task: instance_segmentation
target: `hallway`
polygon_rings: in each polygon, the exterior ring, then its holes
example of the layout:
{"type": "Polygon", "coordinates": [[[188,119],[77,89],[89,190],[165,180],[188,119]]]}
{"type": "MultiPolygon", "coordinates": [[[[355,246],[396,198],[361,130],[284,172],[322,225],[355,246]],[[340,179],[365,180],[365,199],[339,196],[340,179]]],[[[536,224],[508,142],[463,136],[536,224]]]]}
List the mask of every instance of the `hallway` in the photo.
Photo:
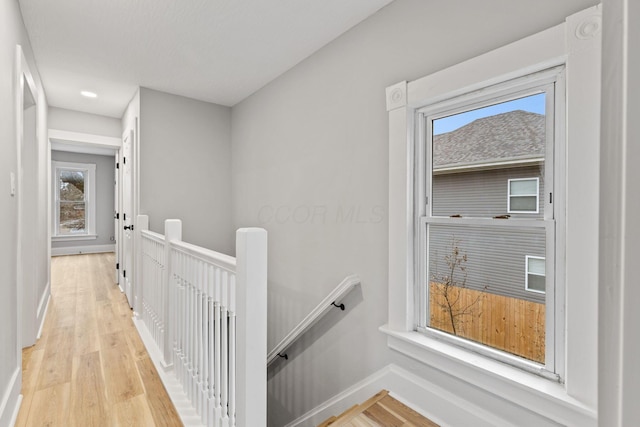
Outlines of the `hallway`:
{"type": "Polygon", "coordinates": [[[23,350],[23,400],[16,426],[178,426],[182,425],[131,320],[132,313],[124,296],[113,282],[114,253],[52,257],[51,265],[52,294],[41,339],[34,346],[23,350]]]}

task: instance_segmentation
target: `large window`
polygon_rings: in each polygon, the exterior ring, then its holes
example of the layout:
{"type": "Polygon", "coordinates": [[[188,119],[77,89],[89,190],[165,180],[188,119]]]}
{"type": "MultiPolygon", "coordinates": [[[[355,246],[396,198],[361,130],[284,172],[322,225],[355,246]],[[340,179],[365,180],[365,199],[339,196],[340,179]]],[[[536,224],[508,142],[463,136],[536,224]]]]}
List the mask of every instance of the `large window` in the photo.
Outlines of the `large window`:
{"type": "Polygon", "coordinates": [[[61,239],[88,238],[95,237],[95,164],[87,164],[60,162],[53,161],[54,203],[54,237],[61,239]]]}
{"type": "MultiPolygon", "coordinates": [[[[464,412],[485,392],[483,404],[457,424],[516,425],[597,425],[598,319],[598,232],[598,193],[600,141],[600,7],[594,7],[571,16],[562,24],[410,82],[401,81],[385,89],[389,121],[389,264],[388,323],[381,327],[389,347],[431,368],[427,382],[435,387],[456,396],[457,405],[442,418],[464,412]],[[460,134],[520,110],[519,117],[543,117],[544,151],[530,147],[505,146],[500,151],[490,139],[456,138],[460,134]],[[497,300],[531,318],[519,307],[539,307],[538,321],[509,322],[485,304],[497,300]],[[538,178],[538,213],[532,213],[533,188],[517,185],[509,189],[510,180],[538,178]],[[514,106],[513,101],[529,102],[534,97],[544,98],[544,111],[514,106]],[[518,355],[524,346],[535,344],[540,354],[544,342],[544,354],[518,355]],[[524,209],[510,209],[510,194],[523,197],[524,209]],[[540,326],[534,334],[524,336],[522,326],[540,326]],[[457,312],[446,311],[458,301],[464,303],[457,312]],[[513,346],[513,337],[521,337],[521,343],[513,346]],[[445,127],[448,118],[459,123],[445,127]],[[491,319],[480,316],[490,311],[491,319]]],[[[510,127],[514,142],[529,133],[531,127],[510,127]]],[[[490,125],[495,136],[505,136],[505,129],[490,125]]]]}
{"type": "Polygon", "coordinates": [[[557,68],[427,106],[418,110],[416,213],[415,236],[419,262],[416,267],[418,311],[416,322],[419,331],[514,365],[555,374],[555,318],[546,315],[547,309],[553,310],[555,252],[554,181],[554,130],[557,123],[554,106],[563,99],[555,93],[555,82],[564,70],[557,68]]]}

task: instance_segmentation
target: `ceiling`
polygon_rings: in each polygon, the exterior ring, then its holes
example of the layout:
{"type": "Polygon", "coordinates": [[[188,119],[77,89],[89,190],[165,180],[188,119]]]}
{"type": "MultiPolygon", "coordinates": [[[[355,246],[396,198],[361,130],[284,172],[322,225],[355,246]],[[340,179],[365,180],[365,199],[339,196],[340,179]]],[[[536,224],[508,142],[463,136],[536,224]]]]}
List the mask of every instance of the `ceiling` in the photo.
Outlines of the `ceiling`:
{"type": "Polygon", "coordinates": [[[90,0],[19,0],[22,12],[49,104],[53,106],[119,118],[139,86],[228,106],[233,106],[393,0],[90,0]],[[91,100],[80,95],[81,90],[96,92],[98,97],[91,100]]]}

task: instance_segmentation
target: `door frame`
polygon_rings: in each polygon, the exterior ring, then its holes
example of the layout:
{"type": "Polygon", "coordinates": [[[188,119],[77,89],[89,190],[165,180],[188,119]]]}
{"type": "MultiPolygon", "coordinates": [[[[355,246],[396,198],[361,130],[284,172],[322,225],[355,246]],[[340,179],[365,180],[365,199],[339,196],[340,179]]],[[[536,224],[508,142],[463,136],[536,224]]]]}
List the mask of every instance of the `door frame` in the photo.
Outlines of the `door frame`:
{"type": "MultiPolygon", "coordinates": [[[[24,259],[23,253],[25,244],[30,253],[36,253],[37,242],[35,238],[26,241],[25,237],[27,228],[33,233],[46,230],[39,230],[38,213],[45,216],[47,212],[38,212],[37,199],[47,194],[47,188],[39,188],[39,174],[49,172],[38,170],[38,162],[41,156],[46,155],[46,151],[41,147],[43,118],[42,109],[43,100],[21,46],[16,45],[16,79],[15,83],[16,135],[16,175],[11,174],[11,192],[16,198],[17,229],[16,234],[16,269],[15,276],[16,280],[17,334],[17,361],[21,364],[23,347],[35,344],[39,333],[37,301],[36,291],[38,284],[33,280],[28,284],[24,277],[24,271],[33,266],[33,261],[24,259]],[[24,124],[25,90],[30,92],[35,110],[34,139],[35,146],[34,155],[31,159],[23,159],[25,144],[24,124]],[[31,209],[35,209],[36,213],[33,222],[24,221],[24,210],[29,207],[25,194],[23,161],[30,161],[30,165],[27,169],[36,171],[35,186],[35,206],[31,204],[31,209]]],[[[40,272],[49,278],[50,264],[47,263],[48,272],[40,272]]],[[[41,309],[40,317],[44,319],[44,309],[41,309]]],[[[35,273],[34,280],[39,278],[39,271],[35,273]]],[[[49,290],[45,289],[44,295],[48,295],[49,290]]],[[[47,228],[46,232],[51,233],[47,228]]]]}
{"type": "MultiPolygon", "coordinates": [[[[73,152],[87,154],[107,155],[112,156],[119,157],[121,146],[121,142],[120,138],[93,134],[83,133],[54,129],[48,129],[49,149],[49,164],[51,164],[51,151],[53,150],[73,152]]],[[[49,228],[53,230],[53,211],[54,207],[51,201],[52,195],[50,195],[49,223],[49,228]]],[[[118,232],[117,228],[113,231],[116,239],[116,253],[119,251],[118,232]]],[[[50,172],[47,180],[49,189],[53,189],[52,177],[50,172]]],[[[120,186],[117,184],[113,191],[120,191],[120,186]]],[[[49,238],[49,248],[51,248],[51,232],[49,238]]],[[[114,179],[119,180],[118,173],[114,179]]],[[[116,192],[116,198],[120,197],[116,192]]]]}

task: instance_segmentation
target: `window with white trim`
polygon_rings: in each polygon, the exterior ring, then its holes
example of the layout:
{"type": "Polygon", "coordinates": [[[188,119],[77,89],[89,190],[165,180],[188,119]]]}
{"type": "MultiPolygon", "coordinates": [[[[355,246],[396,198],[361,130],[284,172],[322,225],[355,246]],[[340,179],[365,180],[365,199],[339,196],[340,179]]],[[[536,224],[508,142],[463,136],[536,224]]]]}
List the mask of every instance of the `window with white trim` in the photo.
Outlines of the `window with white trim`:
{"type": "MultiPolygon", "coordinates": [[[[600,108],[601,6],[596,6],[569,16],[564,23],[526,38],[410,82],[402,81],[386,88],[387,109],[389,113],[389,263],[388,322],[379,329],[387,336],[388,347],[457,380],[436,377],[426,380],[461,398],[460,410],[466,408],[465,402],[476,401],[479,391],[491,396],[482,410],[505,419],[483,419],[487,425],[545,424],[540,419],[525,421],[532,414],[562,425],[597,425],[598,380],[597,336],[598,270],[598,216],[598,162],[601,145],[599,127],[600,108]],[[544,363],[536,362],[420,324],[429,315],[423,309],[427,306],[426,281],[426,271],[427,230],[432,224],[456,227],[452,242],[484,230],[484,238],[499,238],[499,231],[511,227],[525,229],[538,223],[544,235],[544,249],[521,253],[515,262],[520,269],[514,276],[520,291],[534,298],[544,298],[545,307],[544,322],[546,346],[544,363]],[[427,175],[418,169],[427,165],[426,117],[444,113],[457,114],[458,107],[483,108],[482,101],[497,100],[508,93],[497,93],[521,76],[533,81],[541,70],[550,70],[562,66],[553,82],[554,96],[547,96],[546,104],[552,103],[554,122],[552,152],[544,155],[545,175],[539,177],[539,214],[507,213],[507,179],[538,177],[537,173],[499,173],[500,162],[439,165],[430,180],[442,179],[433,188],[427,189],[427,175]],[[545,293],[528,292],[523,285],[527,255],[545,258],[545,293]],[[475,179],[455,186],[456,170],[475,179]],[[455,187],[456,197],[446,197],[455,187]],[[501,411],[505,404],[509,407],[517,410],[501,411]],[[566,194],[578,195],[567,201],[566,194]],[[481,180],[476,174],[486,173],[481,180]]],[[[472,254],[458,243],[458,256],[469,266],[472,262],[472,254]]],[[[484,417],[478,411],[462,419],[468,424],[484,417]]],[[[444,260],[438,262],[439,275],[444,276],[444,260]]],[[[465,282],[464,273],[457,269],[456,280],[465,282]]],[[[516,240],[505,254],[509,254],[520,240],[516,240]]],[[[448,244],[449,252],[453,253],[456,245],[448,244]]],[[[530,167],[537,163],[529,158],[530,167]]],[[[466,267],[468,284],[470,273],[466,267]]]]}
{"type": "Polygon", "coordinates": [[[545,257],[529,256],[528,254],[525,258],[526,267],[525,284],[525,289],[532,292],[545,293],[546,289],[545,284],[545,257]]]}
{"type": "Polygon", "coordinates": [[[91,238],[95,238],[95,212],[96,208],[95,187],[95,178],[96,164],[77,163],[53,161],[53,194],[54,202],[53,223],[53,238],[58,240],[91,238]]]}
{"type": "Polygon", "coordinates": [[[544,315],[553,304],[556,230],[554,212],[554,153],[560,142],[555,140],[555,127],[561,119],[554,113],[556,104],[563,101],[563,91],[556,91],[556,82],[565,71],[560,67],[523,77],[429,105],[417,110],[415,207],[415,242],[420,262],[416,263],[416,274],[418,310],[416,322],[418,331],[516,366],[555,376],[556,318],[544,315]],[[544,182],[546,199],[539,207],[539,182],[544,182]],[[508,176],[522,176],[508,179],[508,203],[504,204],[504,178],[508,176]],[[522,287],[522,276],[527,278],[527,287],[522,287]]]}
{"type": "Polygon", "coordinates": [[[539,213],[539,178],[530,178],[508,179],[508,213],[539,213]]]}

